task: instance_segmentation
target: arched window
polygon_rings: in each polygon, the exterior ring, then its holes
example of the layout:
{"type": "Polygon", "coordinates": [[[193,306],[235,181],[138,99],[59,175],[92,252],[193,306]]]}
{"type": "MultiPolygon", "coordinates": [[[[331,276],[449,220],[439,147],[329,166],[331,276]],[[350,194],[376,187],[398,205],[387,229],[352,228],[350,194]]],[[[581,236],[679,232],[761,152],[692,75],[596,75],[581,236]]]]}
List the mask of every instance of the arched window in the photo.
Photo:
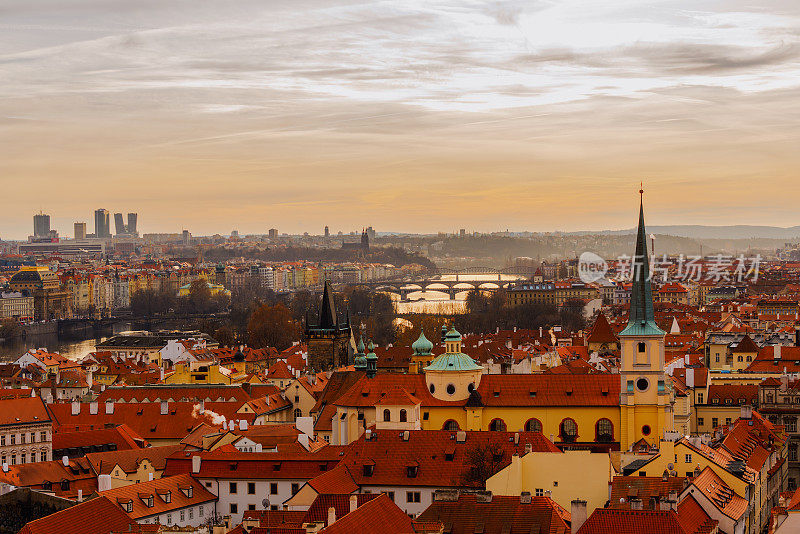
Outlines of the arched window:
{"type": "Polygon", "coordinates": [[[576,422],[572,418],[567,418],[561,421],[560,428],[560,437],[562,441],[567,442],[574,442],[577,438],[578,435],[576,422]]]}
{"type": "Polygon", "coordinates": [[[525,422],[525,431],[532,432],[542,432],[542,422],[535,418],[532,418],[525,422]]]}
{"type": "Polygon", "coordinates": [[[491,431],[506,431],[506,424],[503,420],[498,418],[499,419],[494,419],[490,422],[489,429],[491,431]]]}
{"type": "Polygon", "coordinates": [[[442,429],[446,431],[457,431],[459,430],[459,426],[457,422],[451,419],[446,421],[443,426],[442,429]]]}
{"type": "Polygon", "coordinates": [[[605,443],[613,441],[613,424],[608,418],[603,418],[598,420],[596,424],[596,441],[605,443]]]}
{"type": "Polygon", "coordinates": [[[638,351],[639,353],[643,353],[646,352],[646,343],[644,342],[639,342],[637,348],[638,346],[638,351]]]}
{"type": "Polygon", "coordinates": [[[400,422],[407,422],[407,412],[405,409],[401,409],[400,412],[400,418],[399,416],[400,422]]]}
{"type": "Polygon", "coordinates": [[[294,409],[294,415],[295,419],[301,417],[302,417],[302,410],[298,408],[294,409]]]}
{"type": "Polygon", "coordinates": [[[391,420],[391,416],[390,411],[389,409],[384,409],[383,414],[383,420],[384,422],[388,422],[391,420]]]}

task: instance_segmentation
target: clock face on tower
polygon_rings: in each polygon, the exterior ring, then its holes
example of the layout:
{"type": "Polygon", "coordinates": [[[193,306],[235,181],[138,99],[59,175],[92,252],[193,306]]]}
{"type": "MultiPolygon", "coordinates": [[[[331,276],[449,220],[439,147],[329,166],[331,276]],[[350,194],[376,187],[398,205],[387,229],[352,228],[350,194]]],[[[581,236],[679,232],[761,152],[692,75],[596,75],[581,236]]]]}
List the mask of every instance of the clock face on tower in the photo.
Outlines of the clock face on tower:
{"type": "Polygon", "coordinates": [[[649,381],[647,378],[641,377],[636,380],[636,386],[638,390],[643,392],[647,390],[649,386],[649,381]]]}

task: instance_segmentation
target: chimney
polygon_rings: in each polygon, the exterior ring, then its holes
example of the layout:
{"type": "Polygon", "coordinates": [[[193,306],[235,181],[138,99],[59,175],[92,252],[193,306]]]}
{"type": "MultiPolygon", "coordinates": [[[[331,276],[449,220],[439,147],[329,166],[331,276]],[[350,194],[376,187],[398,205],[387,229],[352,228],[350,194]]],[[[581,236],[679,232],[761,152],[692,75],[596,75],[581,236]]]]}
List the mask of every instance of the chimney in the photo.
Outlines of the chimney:
{"type": "Polygon", "coordinates": [[[464,431],[458,431],[456,434],[456,442],[459,443],[464,443],[466,440],[466,432],[464,431]]]}
{"type": "Polygon", "coordinates": [[[520,437],[519,432],[516,432],[514,435],[514,444],[517,445],[519,444],[519,441],[520,437]]]}
{"type": "Polygon", "coordinates": [[[351,513],[357,509],[358,505],[358,499],[357,495],[351,495],[349,501],[350,505],[350,509],[349,509],[351,513]]]}
{"type": "Polygon", "coordinates": [[[795,346],[800,346],[800,327],[796,327],[795,330],[795,346]]]}
{"type": "Polygon", "coordinates": [[[403,432],[402,436],[402,440],[404,441],[408,441],[410,436],[410,432],[407,430],[403,432]]]}
{"type": "Polygon", "coordinates": [[[154,479],[154,474],[153,472],[149,472],[148,475],[148,481],[153,481],[154,479]]]}
{"type": "Polygon", "coordinates": [[[102,474],[98,476],[98,492],[106,491],[111,489],[111,476],[107,474],[102,474]]]}
{"type": "Polygon", "coordinates": [[[91,370],[87,370],[85,374],[86,374],[86,381],[89,388],[93,387],[93,373],[91,370]]]}
{"type": "Polygon", "coordinates": [[[529,442],[525,444],[525,452],[526,454],[532,452],[532,443],[529,442]]]}
{"type": "Polygon", "coordinates": [[[201,461],[202,460],[200,456],[194,455],[196,456],[192,456],[192,473],[200,473],[201,461]]]}
{"type": "Polygon", "coordinates": [[[113,414],[114,412],[114,401],[106,401],[105,406],[105,413],[108,414],[113,414]]]}
{"type": "Polygon", "coordinates": [[[575,534],[587,520],[587,501],[576,499],[571,501],[571,534],[575,534]]]}
{"type": "Polygon", "coordinates": [[[775,345],[773,348],[773,357],[776,361],[781,359],[781,345],[775,345]]]}
{"type": "Polygon", "coordinates": [[[336,512],[334,507],[329,507],[328,510],[328,521],[327,525],[330,526],[336,521],[336,512]]]}
{"type": "Polygon", "coordinates": [[[69,460],[68,456],[64,455],[63,457],[62,455],[62,463],[64,467],[67,467],[69,464],[69,460]]]}
{"type": "Polygon", "coordinates": [[[169,408],[168,401],[161,401],[160,408],[160,414],[163,415],[168,415],[169,411],[169,408]]]}
{"type": "Polygon", "coordinates": [[[695,375],[694,377],[695,369],[693,368],[688,368],[687,367],[685,376],[686,380],[686,386],[693,389],[695,386],[695,375]]]}
{"type": "Polygon", "coordinates": [[[78,489],[77,492],[77,501],[80,502],[82,501],[82,489],[78,489]]]}
{"type": "Polygon", "coordinates": [[[71,414],[74,415],[79,415],[81,410],[81,406],[79,401],[73,401],[71,404],[71,414]]]}
{"type": "Polygon", "coordinates": [[[752,406],[747,404],[741,406],[741,409],[740,418],[744,420],[750,420],[752,417],[752,406]]]}
{"type": "Polygon", "coordinates": [[[521,493],[520,498],[520,503],[523,504],[530,504],[532,499],[531,498],[531,493],[526,491],[525,491],[521,493]]]}
{"type": "Polygon", "coordinates": [[[299,434],[297,439],[298,439],[299,444],[306,450],[310,450],[309,437],[308,435],[304,434],[299,434]]]}
{"type": "Polygon", "coordinates": [[[248,430],[248,421],[246,420],[240,420],[239,423],[239,428],[241,431],[245,431],[248,430]]]}
{"type": "Polygon", "coordinates": [[[95,400],[95,402],[90,402],[89,406],[91,415],[96,415],[98,412],[98,404],[95,400]]]}
{"type": "Polygon", "coordinates": [[[235,431],[236,429],[236,423],[234,420],[230,420],[229,423],[229,430],[231,431],[235,431]]]}
{"type": "Polygon", "coordinates": [[[5,461],[2,465],[2,470],[5,474],[6,473],[9,471],[9,467],[7,462],[6,464],[5,461]]]}

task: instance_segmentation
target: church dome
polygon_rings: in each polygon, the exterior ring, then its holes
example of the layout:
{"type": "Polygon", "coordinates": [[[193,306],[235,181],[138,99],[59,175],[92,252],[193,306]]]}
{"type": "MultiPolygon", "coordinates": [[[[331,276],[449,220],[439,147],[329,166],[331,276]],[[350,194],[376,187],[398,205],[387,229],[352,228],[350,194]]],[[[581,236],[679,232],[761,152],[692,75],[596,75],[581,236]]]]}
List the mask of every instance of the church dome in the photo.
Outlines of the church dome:
{"type": "Polygon", "coordinates": [[[433,343],[427,339],[423,330],[418,339],[414,342],[413,342],[411,347],[413,351],[415,356],[426,356],[431,354],[433,349],[433,343]]]}

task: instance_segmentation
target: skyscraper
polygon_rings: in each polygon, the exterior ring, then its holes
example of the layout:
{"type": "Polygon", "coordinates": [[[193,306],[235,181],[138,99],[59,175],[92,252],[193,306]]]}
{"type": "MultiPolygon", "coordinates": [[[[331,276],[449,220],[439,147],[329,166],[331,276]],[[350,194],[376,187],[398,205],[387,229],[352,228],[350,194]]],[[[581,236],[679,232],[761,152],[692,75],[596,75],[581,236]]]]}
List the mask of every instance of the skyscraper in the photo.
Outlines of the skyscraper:
{"type": "Polygon", "coordinates": [[[127,233],[126,230],[122,213],[115,213],[115,234],[118,235],[127,233]]]}
{"type": "Polygon", "coordinates": [[[39,214],[35,214],[33,218],[34,224],[34,237],[48,237],[50,230],[50,216],[41,212],[39,214]]]}
{"type": "Polygon", "coordinates": [[[326,238],[330,236],[329,227],[326,225],[324,228],[324,235],[326,238]]]}
{"type": "Polygon", "coordinates": [[[74,222],[74,237],[76,240],[81,239],[86,239],[86,222],[74,222]]]}
{"type": "Polygon", "coordinates": [[[97,209],[94,214],[95,216],[95,236],[98,238],[106,238],[111,237],[110,226],[110,216],[108,210],[104,209],[97,209]]]}
{"type": "Polygon", "coordinates": [[[137,221],[138,217],[137,213],[127,213],[127,233],[133,235],[137,235],[137,221]]]}

